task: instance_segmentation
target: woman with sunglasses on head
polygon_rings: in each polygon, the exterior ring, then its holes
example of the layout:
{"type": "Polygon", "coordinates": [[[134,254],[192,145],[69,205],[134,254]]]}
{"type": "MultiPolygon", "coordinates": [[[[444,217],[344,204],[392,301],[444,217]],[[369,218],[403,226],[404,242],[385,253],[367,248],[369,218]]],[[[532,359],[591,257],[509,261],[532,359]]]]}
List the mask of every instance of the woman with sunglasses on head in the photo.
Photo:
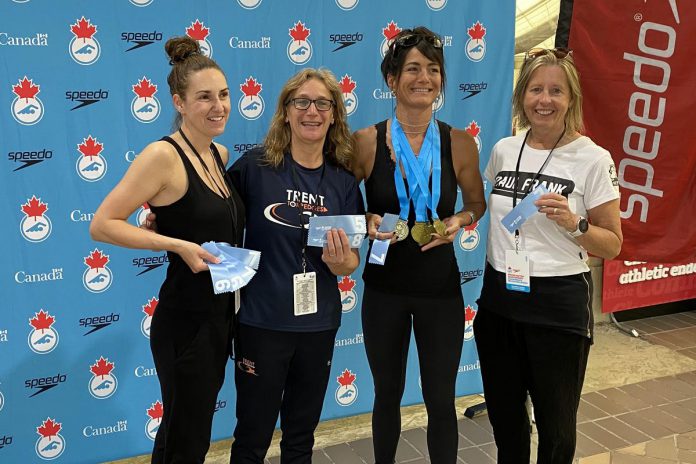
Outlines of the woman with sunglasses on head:
{"type": "Polygon", "coordinates": [[[229,356],[234,311],[231,293],[215,295],[207,265],[218,260],[199,245],[206,241],[217,241],[240,244],[244,227],[244,205],[225,172],[228,150],[212,140],[223,133],[230,113],[229,90],[224,73],[214,61],[202,54],[196,41],[186,36],[169,39],[165,46],[172,67],[168,80],[173,103],[177,112],[174,133],[148,145],[135,159],[123,178],[101,203],[89,227],[92,239],[131,248],[167,251],[169,261],[166,278],[159,292],[159,303],[151,324],[150,344],[161,389],[164,412],[162,422],[157,432],[152,455],[152,463],[203,463],[209,444],[217,395],[224,381],[225,367],[229,356]],[[127,218],[146,201],[158,218],[158,233],[152,233],[129,224],[127,218]]]}
{"type": "Polygon", "coordinates": [[[364,179],[368,213],[368,232],[370,239],[391,240],[384,265],[366,264],[363,276],[365,284],[362,311],[362,320],[367,356],[374,381],[375,393],[372,421],[375,462],[382,464],[394,462],[401,427],[400,404],[404,389],[409,342],[413,330],[418,352],[423,397],[428,415],[427,441],[431,461],[440,464],[455,463],[457,458],[458,438],[455,408],[455,382],[462,349],[465,319],[459,272],[452,243],[459,229],[472,224],[484,214],[486,208],[476,145],[471,135],[434,119],[432,105],[444,89],[445,73],[442,43],[436,34],[424,27],[402,30],[392,41],[381,65],[382,76],[394,95],[395,106],[393,117],[357,132],[358,156],[353,171],[359,181],[364,179]],[[399,215],[396,231],[388,233],[377,231],[386,212],[399,215]],[[455,212],[458,187],[462,190],[463,210],[455,212]]]}
{"type": "Polygon", "coordinates": [[[570,464],[574,456],[576,436],[576,418],[592,336],[592,282],[587,262],[588,252],[608,260],[620,252],[622,241],[619,211],[618,179],[610,154],[582,134],[582,97],[578,73],[568,50],[539,50],[528,51],[513,94],[513,112],[520,128],[530,128],[525,133],[503,139],[494,146],[485,174],[493,187],[489,200],[491,218],[484,281],[474,325],[488,415],[494,431],[499,464],[528,463],[530,458],[530,424],[525,403],[528,393],[532,401],[539,440],[537,464],[570,464]],[[501,220],[540,184],[549,190],[533,202],[538,211],[516,227],[505,228],[501,220]]]}
{"type": "Polygon", "coordinates": [[[253,280],[243,289],[235,343],[235,381],[237,393],[236,412],[237,421],[231,453],[231,464],[263,463],[280,413],[281,443],[281,462],[290,464],[311,463],[314,431],[319,421],[329,378],[335,338],[341,317],[341,305],[336,276],[351,274],[359,264],[358,249],[350,249],[349,238],[342,229],[332,229],[327,234],[327,244],[322,248],[306,246],[309,216],[364,214],[363,199],[354,176],[347,170],[354,155],[354,147],[340,88],[334,76],[328,70],[307,68],[299,72],[287,81],[280,93],[276,110],[263,145],[244,154],[228,171],[246,204],[247,224],[244,246],[261,252],[262,256],[259,269],[253,280]],[[307,294],[316,304],[304,304],[307,294]]]}

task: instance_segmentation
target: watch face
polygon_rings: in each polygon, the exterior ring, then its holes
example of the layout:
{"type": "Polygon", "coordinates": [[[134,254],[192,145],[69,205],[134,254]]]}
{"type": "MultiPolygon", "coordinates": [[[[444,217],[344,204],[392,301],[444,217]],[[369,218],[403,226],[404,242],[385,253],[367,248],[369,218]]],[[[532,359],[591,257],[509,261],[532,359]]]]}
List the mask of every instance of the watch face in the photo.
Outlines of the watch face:
{"type": "Polygon", "coordinates": [[[589,224],[586,218],[581,218],[578,223],[578,230],[582,233],[586,233],[589,227],[589,224]]]}

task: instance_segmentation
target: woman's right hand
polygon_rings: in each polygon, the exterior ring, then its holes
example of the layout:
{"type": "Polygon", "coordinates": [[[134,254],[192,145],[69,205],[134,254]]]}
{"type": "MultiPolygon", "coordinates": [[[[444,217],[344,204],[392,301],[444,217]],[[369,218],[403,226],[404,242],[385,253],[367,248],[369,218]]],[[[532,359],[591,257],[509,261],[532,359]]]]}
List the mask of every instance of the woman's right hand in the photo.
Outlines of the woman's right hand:
{"type": "Polygon", "coordinates": [[[210,253],[197,244],[183,240],[179,240],[173,250],[175,252],[180,256],[189,267],[194,274],[197,273],[209,270],[208,263],[219,263],[220,261],[216,256],[210,253]]]}
{"type": "Polygon", "coordinates": [[[376,214],[370,213],[366,213],[367,229],[368,237],[373,240],[388,240],[392,243],[396,242],[394,232],[378,232],[379,227],[382,221],[382,216],[376,214]]]}

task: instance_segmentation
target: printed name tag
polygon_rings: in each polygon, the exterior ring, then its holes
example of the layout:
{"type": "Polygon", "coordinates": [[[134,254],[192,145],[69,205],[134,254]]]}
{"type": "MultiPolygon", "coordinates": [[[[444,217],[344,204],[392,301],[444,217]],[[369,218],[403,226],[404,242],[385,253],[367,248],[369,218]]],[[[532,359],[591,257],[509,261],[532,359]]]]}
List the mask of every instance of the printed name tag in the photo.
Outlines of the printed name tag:
{"type": "Polygon", "coordinates": [[[521,251],[517,252],[513,250],[506,250],[506,288],[510,290],[530,293],[530,288],[529,254],[525,251],[521,251]]]}
{"type": "Polygon", "coordinates": [[[317,313],[318,309],[317,302],[316,279],[316,272],[308,272],[293,275],[294,297],[294,316],[300,316],[317,313]]]}

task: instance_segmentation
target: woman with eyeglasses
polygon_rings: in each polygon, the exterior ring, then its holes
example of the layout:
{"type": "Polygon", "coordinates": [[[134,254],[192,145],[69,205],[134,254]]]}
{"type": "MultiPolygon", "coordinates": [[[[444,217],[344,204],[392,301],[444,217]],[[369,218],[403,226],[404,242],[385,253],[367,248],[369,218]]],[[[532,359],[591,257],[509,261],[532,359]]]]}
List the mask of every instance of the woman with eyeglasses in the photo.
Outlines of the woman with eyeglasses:
{"type": "Polygon", "coordinates": [[[573,461],[576,438],[576,418],[592,336],[592,281],[587,263],[588,253],[610,260],[619,253],[622,243],[619,209],[618,179],[610,154],[582,134],[582,96],[578,73],[568,50],[539,50],[528,51],[513,94],[513,114],[520,128],[530,128],[524,133],[503,139],[494,146],[485,174],[493,188],[489,200],[491,218],[484,281],[474,325],[488,415],[493,428],[499,463],[528,463],[530,456],[530,424],[525,403],[528,393],[532,401],[539,440],[537,464],[569,464],[573,461]],[[538,211],[514,225],[506,224],[506,216],[529,195],[538,211]],[[546,187],[546,192],[532,192],[539,186],[546,187]]]}
{"type": "Polygon", "coordinates": [[[382,76],[394,95],[395,108],[392,117],[357,132],[358,155],[353,171],[359,180],[365,180],[369,237],[374,240],[386,240],[390,242],[384,265],[366,264],[363,276],[365,286],[362,310],[362,320],[367,356],[374,381],[375,395],[372,419],[374,453],[377,464],[393,463],[401,430],[400,404],[404,389],[410,337],[413,330],[418,352],[423,397],[428,415],[427,440],[430,459],[433,463],[454,463],[457,459],[458,437],[455,407],[455,382],[462,349],[464,329],[464,306],[460,286],[460,276],[452,243],[459,229],[472,224],[484,214],[486,208],[476,145],[471,135],[434,119],[433,104],[444,89],[445,75],[443,47],[439,37],[425,27],[402,30],[391,43],[381,65],[382,76]],[[394,232],[378,231],[385,213],[397,214],[399,218],[394,232]],[[461,190],[465,208],[455,212],[458,186],[461,190]]]}
{"type": "Polygon", "coordinates": [[[290,77],[280,92],[277,107],[263,145],[244,154],[228,171],[246,205],[246,230],[244,247],[262,252],[260,266],[254,278],[243,290],[235,342],[236,426],[231,452],[231,463],[263,463],[279,415],[282,434],[280,445],[282,463],[311,463],[314,431],[318,423],[328,383],[335,339],[341,316],[341,305],[336,276],[351,274],[359,264],[358,250],[350,248],[348,237],[342,229],[327,232],[327,243],[323,248],[307,247],[307,225],[311,216],[364,214],[363,200],[355,178],[347,169],[355,153],[341,91],[336,79],[328,70],[307,68],[290,77]]]}

